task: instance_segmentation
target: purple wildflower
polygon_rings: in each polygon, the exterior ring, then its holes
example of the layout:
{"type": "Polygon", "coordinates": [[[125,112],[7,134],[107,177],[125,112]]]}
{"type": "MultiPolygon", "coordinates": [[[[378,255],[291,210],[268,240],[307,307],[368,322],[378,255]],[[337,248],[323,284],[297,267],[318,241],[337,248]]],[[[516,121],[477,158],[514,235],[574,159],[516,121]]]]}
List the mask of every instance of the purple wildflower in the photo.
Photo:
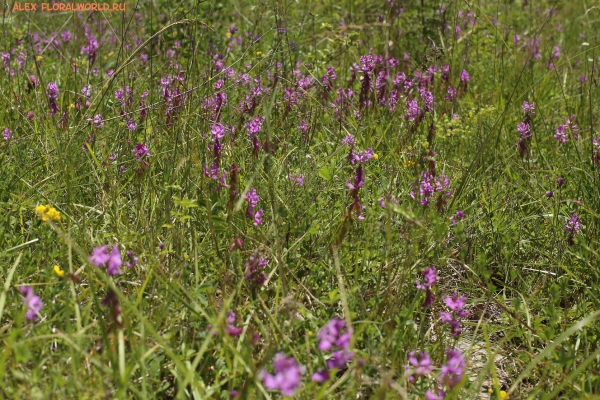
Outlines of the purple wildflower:
{"type": "Polygon", "coordinates": [[[462,210],[457,210],[456,215],[450,217],[451,223],[452,226],[456,226],[457,222],[458,221],[462,220],[466,215],[462,210]]]}
{"type": "Polygon", "coordinates": [[[549,198],[553,197],[554,194],[553,191],[547,191],[545,195],[547,195],[545,196],[549,198]]]}
{"type": "Polygon", "coordinates": [[[235,320],[235,312],[233,311],[229,311],[228,314],[227,323],[228,321],[227,334],[230,336],[238,336],[242,333],[243,329],[244,328],[234,326],[235,320]]]}
{"type": "Polygon", "coordinates": [[[416,120],[419,115],[419,111],[418,104],[415,100],[410,100],[406,102],[405,114],[405,118],[410,122],[412,122],[416,120]]]}
{"type": "Polygon", "coordinates": [[[11,138],[12,132],[9,128],[5,128],[5,131],[4,129],[3,134],[4,140],[9,140],[11,138]]]}
{"type": "Polygon", "coordinates": [[[417,289],[426,291],[426,298],[423,307],[427,308],[433,305],[434,299],[434,295],[431,289],[436,283],[439,279],[439,276],[437,274],[437,270],[435,266],[425,269],[422,273],[424,284],[417,280],[416,285],[417,289]]]}
{"type": "Polygon", "coordinates": [[[577,233],[581,232],[581,223],[579,218],[577,214],[573,213],[570,218],[570,219],[565,222],[565,227],[567,232],[571,234],[573,238],[577,233]]]}
{"type": "Polygon", "coordinates": [[[104,126],[104,122],[101,114],[96,114],[93,119],[88,118],[89,121],[93,121],[91,122],[93,123],[95,128],[99,129],[103,127],[104,126]]]}
{"type": "Polygon", "coordinates": [[[251,257],[249,261],[245,263],[246,268],[245,277],[246,280],[251,281],[256,284],[256,286],[260,287],[264,285],[268,278],[264,273],[264,267],[268,264],[269,260],[262,259],[256,254],[251,257]]]}
{"type": "Polygon", "coordinates": [[[417,355],[416,349],[409,354],[409,363],[415,368],[413,373],[419,376],[425,376],[433,371],[433,366],[430,355],[426,352],[421,352],[417,355]]]}
{"type": "Polygon", "coordinates": [[[300,124],[297,129],[302,132],[307,132],[309,129],[309,127],[303,119],[300,123],[300,124]]]}
{"type": "Polygon", "coordinates": [[[300,385],[301,381],[301,376],[305,371],[305,367],[298,364],[296,360],[292,357],[288,358],[284,353],[276,353],[273,364],[275,375],[270,374],[264,370],[259,371],[259,377],[263,382],[267,390],[280,390],[284,396],[291,397],[300,385]]]}
{"type": "Polygon", "coordinates": [[[144,144],[139,143],[133,148],[132,152],[137,161],[142,161],[145,157],[149,157],[150,155],[148,147],[144,144]]]}
{"type": "Polygon", "coordinates": [[[557,178],[557,183],[558,187],[561,187],[562,186],[564,182],[564,178],[560,177],[557,178]]]}
{"type": "Polygon", "coordinates": [[[293,182],[295,186],[302,186],[304,183],[304,174],[292,174],[294,175],[288,174],[288,178],[293,182]]]}
{"type": "Polygon", "coordinates": [[[64,43],[68,43],[71,40],[72,36],[70,31],[68,30],[61,32],[61,38],[64,43]]]}
{"type": "Polygon", "coordinates": [[[119,269],[123,264],[119,247],[116,245],[114,245],[112,251],[109,252],[109,248],[106,244],[102,246],[93,249],[92,254],[88,257],[88,261],[95,266],[107,269],[107,273],[111,276],[119,275],[121,272],[119,269]]]}
{"type": "Polygon", "coordinates": [[[318,345],[318,349],[322,351],[326,351],[330,350],[333,346],[337,346],[345,350],[349,348],[349,337],[344,336],[343,339],[340,335],[342,331],[345,327],[345,321],[341,319],[337,318],[333,318],[322,328],[321,328],[317,334],[317,337],[320,341],[318,345]]]}
{"type": "Polygon", "coordinates": [[[356,171],[356,174],[352,183],[351,184],[350,180],[347,181],[347,185],[350,189],[355,190],[357,190],[364,185],[364,174],[362,166],[360,164],[356,171]]]}
{"type": "Polygon", "coordinates": [[[522,110],[527,113],[534,114],[535,109],[535,105],[534,102],[528,103],[530,102],[524,101],[522,106],[522,110]]]}
{"type": "Polygon", "coordinates": [[[130,131],[134,131],[136,129],[137,125],[134,119],[132,118],[130,118],[127,123],[126,125],[127,127],[130,131]]]}
{"type": "Polygon", "coordinates": [[[320,384],[324,383],[330,379],[330,375],[328,370],[326,369],[320,369],[312,375],[311,380],[320,384]]]}
{"type": "Polygon", "coordinates": [[[245,127],[248,132],[248,136],[253,137],[256,133],[260,132],[262,128],[262,124],[264,121],[264,117],[255,116],[253,119],[246,123],[245,127]]]}
{"type": "Polygon", "coordinates": [[[39,296],[35,295],[32,288],[29,286],[20,286],[20,292],[25,296],[23,299],[23,305],[27,307],[26,318],[31,321],[36,321],[38,318],[37,314],[39,313],[43,305],[43,304],[39,296]]]}
{"type": "Polygon", "coordinates": [[[445,384],[449,387],[453,387],[459,383],[462,379],[466,365],[465,359],[459,349],[447,349],[447,363],[441,367],[441,374],[438,378],[438,380],[441,384],[445,384]]]}
{"type": "Polygon", "coordinates": [[[519,133],[520,138],[525,139],[529,138],[531,136],[530,131],[530,125],[526,123],[522,122],[521,122],[517,125],[517,129],[519,133]]]}
{"type": "Polygon", "coordinates": [[[470,82],[470,78],[469,74],[466,70],[462,70],[460,76],[460,81],[463,82],[470,82]]]}
{"type": "Polygon", "coordinates": [[[225,127],[220,123],[216,123],[211,126],[211,133],[215,139],[222,139],[225,135],[225,127]]]}
{"type": "Polygon", "coordinates": [[[349,147],[354,147],[356,143],[354,136],[352,134],[348,134],[342,141],[342,145],[343,144],[349,147]]]}

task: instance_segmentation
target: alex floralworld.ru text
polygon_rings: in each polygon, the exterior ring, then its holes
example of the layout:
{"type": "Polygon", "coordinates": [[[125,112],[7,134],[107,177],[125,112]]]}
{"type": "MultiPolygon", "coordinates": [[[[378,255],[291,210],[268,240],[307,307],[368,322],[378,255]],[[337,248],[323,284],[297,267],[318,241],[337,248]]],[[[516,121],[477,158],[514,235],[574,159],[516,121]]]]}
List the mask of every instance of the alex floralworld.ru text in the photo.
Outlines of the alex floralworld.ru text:
{"type": "Polygon", "coordinates": [[[126,3],[113,3],[111,4],[105,3],[40,3],[42,4],[35,3],[15,3],[13,7],[13,11],[39,11],[37,10],[46,11],[126,11],[126,3]]]}

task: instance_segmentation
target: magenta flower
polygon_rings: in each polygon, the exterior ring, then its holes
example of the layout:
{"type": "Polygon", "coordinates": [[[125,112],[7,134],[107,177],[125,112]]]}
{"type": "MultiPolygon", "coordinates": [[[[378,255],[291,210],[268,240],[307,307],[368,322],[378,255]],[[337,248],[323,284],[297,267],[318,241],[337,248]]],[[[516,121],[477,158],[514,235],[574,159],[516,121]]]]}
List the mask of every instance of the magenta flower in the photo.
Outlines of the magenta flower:
{"type": "Polygon", "coordinates": [[[409,362],[414,368],[414,374],[419,376],[423,376],[427,375],[433,371],[433,366],[430,355],[426,352],[422,352],[417,355],[416,350],[412,350],[409,356],[409,362]]]}
{"type": "Polygon", "coordinates": [[[91,122],[93,123],[95,128],[98,129],[102,128],[104,126],[104,122],[101,114],[96,114],[92,120],[92,118],[88,118],[89,121],[93,121],[91,122]]]}
{"type": "Polygon", "coordinates": [[[250,257],[249,261],[245,263],[246,269],[245,275],[245,279],[252,282],[257,286],[260,287],[264,285],[268,278],[264,273],[264,267],[268,264],[269,260],[261,259],[258,255],[254,255],[250,257]]]}
{"type": "Polygon", "coordinates": [[[130,131],[134,131],[136,129],[137,125],[134,119],[132,118],[130,118],[127,123],[126,125],[127,127],[130,131]]]}
{"type": "Polygon", "coordinates": [[[328,351],[337,348],[331,355],[327,362],[328,369],[343,369],[346,365],[353,357],[354,353],[348,350],[350,346],[352,335],[351,331],[344,331],[345,325],[345,321],[338,318],[333,318],[317,333],[317,337],[320,341],[317,347],[322,351],[328,351]]]}
{"type": "Polygon", "coordinates": [[[462,70],[460,76],[460,81],[463,82],[470,82],[470,77],[467,71],[466,70],[462,70]]]}
{"type": "Polygon", "coordinates": [[[342,145],[343,144],[351,148],[355,146],[356,142],[354,137],[352,134],[348,134],[342,141],[342,145]]]}
{"type": "Polygon", "coordinates": [[[452,297],[447,297],[444,299],[445,303],[448,307],[450,309],[453,311],[461,311],[464,307],[466,303],[466,298],[467,297],[463,296],[458,297],[458,293],[456,291],[452,297]]]}
{"type": "Polygon", "coordinates": [[[260,371],[258,376],[263,381],[264,385],[267,390],[280,390],[284,396],[292,397],[299,386],[301,382],[301,375],[305,373],[305,367],[298,364],[296,360],[292,357],[288,358],[284,353],[276,353],[273,364],[275,375],[270,374],[264,370],[260,371]]]}
{"type": "Polygon", "coordinates": [[[145,144],[137,143],[132,152],[137,161],[140,161],[146,157],[149,157],[150,155],[148,148],[145,144]]]}
{"type": "Polygon", "coordinates": [[[37,314],[39,313],[43,305],[43,304],[39,296],[35,295],[32,288],[29,286],[20,286],[20,292],[25,296],[23,299],[23,305],[27,307],[26,318],[31,321],[36,321],[38,318],[37,314]]]}
{"type": "Polygon", "coordinates": [[[48,99],[49,103],[50,113],[53,117],[60,110],[56,102],[59,93],[57,84],[54,82],[49,82],[47,86],[47,90],[46,92],[48,99]]]}
{"type": "Polygon", "coordinates": [[[354,178],[352,184],[349,179],[347,182],[347,186],[351,189],[353,190],[357,190],[364,185],[364,172],[361,164],[359,166],[356,171],[356,174],[354,178]]]}
{"type": "Polygon", "coordinates": [[[244,328],[234,326],[235,321],[236,317],[234,311],[229,311],[227,321],[228,325],[227,330],[227,334],[230,336],[238,336],[242,333],[243,329],[244,328]]]}
{"type": "Polygon", "coordinates": [[[304,175],[302,174],[292,174],[294,175],[288,174],[288,178],[293,182],[295,186],[302,186],[304,182],[304,175]]]}
{"type": "Polygon", "coordinates": [[[113,246],[112,251],[109,252],[109,248],[107,244],[93,249],[92,254],[88,257],[88,261],[93,265],[103,268],[107,268],[107,273],[111,276],[119,275],[122,272],[119,269],[123,264],[119,247],[116,245],[113,246]]]}
{"type": "Polygon", "coordinates": [[[265,118],[257,116],[253,118],[253,119],[246,123],[245,127],[248,133],[248,136],[253,137],[255,136],[255,134],[260,132],[262,128],[262,122],[263,124],[265,118]]]}
{"type": "Polygon", "coordinates": [[[224,125],[220,123],[217,123],[211,126],[211,134],[213,135],[214,139],[222,139],[225,135],[225,129],[224,125]]]}
{"type": "Polygon", "coordinates": [[[451,224],[452,226],[456,226],[458,221],[462,220],[466,215],[462,210],[457,210],[456,215],[450,217],[451,224]]]}
{"type": "Polygon", "coordinates": [[[330,375],[328,370],[324,369],[320,369],[312,375],[311,380],[320,384],[324,383],[330,379],[330,375]]]}
{"type": "Polygon", "coordinates": [[[246,217],[250,219],[254,219],[253,224],[255,226],[262,224],[263,209],[262,208],[258,211],[255,211],[257,204],[260,199],[255,188],[253,188],[246,194],[245,200],[249,203],[246,212],[246,217]]]}
{"type": "Polygon", "coordinates": [[[56,82],[49,82],[47,86],[47,96],[49,100],[56,100],[58,97],[59,92],[58,89],[56,82]]]}
{"type": "Polygon", "coordinates": [[[9,140],[11,138],[12,132],[9,128],[5,128],[4,132],[3,133],[4,140],[9,140]]]}
{"type": "Polygon", "coordinates": [[[446,385],[451,388],[453,387],[461,381],[466,367],[466,363],[464,358],[460,350],[456,349],[447,349],[447,358],[448,356],[447,364],[441,367],[441,374],[438,378],[438,382],[446,385]]]}

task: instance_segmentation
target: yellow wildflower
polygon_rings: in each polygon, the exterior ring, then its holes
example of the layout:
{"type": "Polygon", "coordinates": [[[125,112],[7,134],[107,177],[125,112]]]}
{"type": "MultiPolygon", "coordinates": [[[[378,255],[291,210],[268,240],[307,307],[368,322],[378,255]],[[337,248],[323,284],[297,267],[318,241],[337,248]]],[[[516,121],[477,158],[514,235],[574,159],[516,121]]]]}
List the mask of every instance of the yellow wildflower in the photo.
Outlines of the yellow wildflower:
{"type": "Polygon", "coordinates": [[[313,332],[309,330],[307,333],[309,337],[313,336],[313,332]]]}
{"type": "Polygon", "coordinates": [[[377,160],[378,160],[379,157],[377,153],[376,152],[373,156],[374,159],[377,160]]]}
{"type": "Polygon", "coordinates": [[[53,269],[56,275],[60,277],[63,277],[65,273],[65,271],[61,269],[59,265],[54,265],[53,269]]]}
{"type": "Polygon", "coordinates": [[[37,61],[42,61],[44,57],[42,55],[38,55],[37,57],[37,61]]]}
{"type": "Polygon", "coordinates": [[[260,51],[257,51],[256,54],[257,56],[261,56],[264,54],[260,51]]]}
{"type": "Polygon", "coordinates": [[[506,399],[508,396],[507,392],[503,390],[501,390],[500,393],[500,398],[502,399],[506,399]]]}
{"type": "Polygon", "coordinates": [[[229,39],[232,35],[232,33],[228,31],[226,34],[226,35],[229,39]]]}
{"type": "Polygon", "coordinates": [[[54,208],[50,206],[38,205],[35,209],[35,210],[38,215],[42,220],[42,221],[46,222],[50,220],[56,221],[60,221],[61,216],[59,212],[54,208]]]}

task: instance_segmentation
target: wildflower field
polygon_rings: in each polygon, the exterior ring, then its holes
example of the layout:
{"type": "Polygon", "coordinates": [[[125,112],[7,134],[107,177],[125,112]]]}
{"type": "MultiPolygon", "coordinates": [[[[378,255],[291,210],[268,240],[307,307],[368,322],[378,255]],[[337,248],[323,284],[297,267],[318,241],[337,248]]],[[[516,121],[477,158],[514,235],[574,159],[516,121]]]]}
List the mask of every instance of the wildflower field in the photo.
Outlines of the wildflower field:
{"type": "Polygon", "coordinates": [[[276,0],[186,1],[143,0],[116,4],[88,3],[5,3],[2,7],[0,57],[0,398],[19,399],[548,399],[600,399],[600,249],[600,68],[600,7],[596,1],[522,0],[276,0]]]}

